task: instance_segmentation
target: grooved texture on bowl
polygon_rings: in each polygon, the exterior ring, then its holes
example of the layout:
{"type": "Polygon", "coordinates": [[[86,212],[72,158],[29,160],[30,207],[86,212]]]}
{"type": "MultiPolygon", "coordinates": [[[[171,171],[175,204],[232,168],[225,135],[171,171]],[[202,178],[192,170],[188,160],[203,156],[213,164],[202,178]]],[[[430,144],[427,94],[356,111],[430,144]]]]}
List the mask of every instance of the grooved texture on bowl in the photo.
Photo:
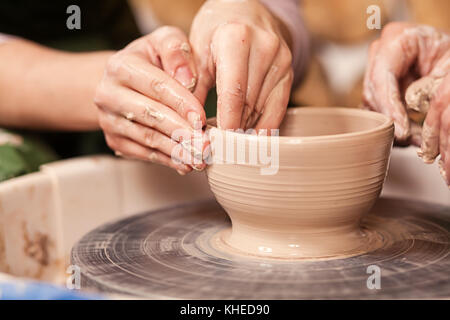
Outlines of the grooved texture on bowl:
{"type": "MultiPolygon", "coordinates": [[[[232,219],[232,231],[224,233],[223,240],[227,245],[249,254],[272,257],[291,258],[348,256],[364,252],[377,245],[376,233],[360,228],[361,217],[370,210],[380,193],[386,174],[393,137],[393,123],[383,115],[363,110],[339,108],[290,108],[280,129],[279,146],[279,168],[275,175],[262,175],[260,170],[264,165],[244,163],[239,165],[234,161],[226,161],[225,156],[216,158],[224,163],[215,162],[207,168],[208,180],[215,197],[232,219]]],[[[244,152],[238,145],[245,145],[245,152],[248,160],[250,142],[259,141],[260,137],[237,133],[217,134],[223,131],[211,127],[211,140],[214,156],[217,156],[216,148],[227,145],[233,138],[234,160],[239,152],[244,152]]],[[[275,153],[268,147],[270,156],[275,153]]]]}

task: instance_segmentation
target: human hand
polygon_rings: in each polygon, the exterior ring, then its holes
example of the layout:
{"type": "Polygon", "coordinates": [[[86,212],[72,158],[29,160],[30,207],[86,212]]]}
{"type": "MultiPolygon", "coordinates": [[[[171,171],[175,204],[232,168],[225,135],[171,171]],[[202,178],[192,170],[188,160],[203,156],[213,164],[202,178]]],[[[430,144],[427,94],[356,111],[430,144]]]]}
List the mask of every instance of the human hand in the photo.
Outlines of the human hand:
{"type": "Polygon", "coordinates": [[[289,98],[293,77],[293,71],[291,66],[292,56],[288,43],[290,39],[284,27],[270,11],[257,0],[239,1],[211,0],[205,3],[198,13],[193,22],[190,34],[190,41],[193,48],[198,74],[198,81],[194,93],[201,102],[205,101],[209,89],[216,85],[218,97],[217,106],[217,126],[226,129],[248,128],[263,129],[269,129],[278,128],[285,114],[289,98]]]}
{"type": "Polygon", "coordinates": [[[440,166],[442,175],[450,186],[450,158],[448,138],[450,131],[450,74],[450,36],[429,26],[417,26],[406,23],[391,23],[384,28],[380,39],[375,41],[370,47],[368,66],[365,76],[364,83],[363,100],[367,108],[389,115],[395,122],[395,135],[397,140],[401,142],[410,141],[422,147],[417,154],[427,163],[432,163],[437,156],[441,154],[440,166]],[[411,139],[411,124],[408,117],[407,108],[427,114],[425,118],[419,139],[411,139]],[[406,90],[405,100],[402,96],[406,90]]]}
{"type": "Polygon", "coordinates": [[[110,58],[107,64],[103,77],[96,91],[95,102],[99,109],[99,123],[104,132],[107,143],[117,154],[125,157],[155,162],[174,168],[181,174],[185,174],[194,168],[201,169],[206,165],[194,160],[202,157],[202,143],[199,148],[193,147],[193,154],[179,152],[181,144],[188,149],[193,145],[186,146],[186,141],[195,136],[194,129],[200,130],[206,123],[206,116],[201,103],[190,91],[194,88],[196,81],[196,70],[188,40],[182,31],[173,27],[162,27],[150,34],[136,40],[110,58]],[[176,130],[184,130],[188,137],[184,140],[176,130]]]}
{"type": "Polygon", "coordinates": [[[447,73],[447,75],[443,80],[432,99],[430,104],[430,108],[423,124],[422,141],[421,149],[419,154],[425,162],[432,163],[439,153],[440,155],[439,165],[442,177],[450,188],[450,73],[447,73]]]}

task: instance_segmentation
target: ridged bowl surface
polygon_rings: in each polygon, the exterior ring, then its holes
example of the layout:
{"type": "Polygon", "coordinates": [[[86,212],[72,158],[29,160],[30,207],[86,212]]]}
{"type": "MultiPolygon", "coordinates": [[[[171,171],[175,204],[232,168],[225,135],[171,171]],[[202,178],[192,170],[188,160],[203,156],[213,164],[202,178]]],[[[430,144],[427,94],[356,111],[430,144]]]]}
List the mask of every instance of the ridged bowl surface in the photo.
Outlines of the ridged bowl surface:
{"type": "Polygon", "coordinates": [[[330,107],[301,107],[289,109],[280,129],[279,137],[262,138],[255,135],[224,131],[210,126],[211,147],[214,161],[207,169],[208,180],[213,194],[232,219],[232,229],[223,233],[221,237],[226,245],[247,254],[283,258],[306,258],[354,255],[372,249],[379,242],[375,234],[361,227],[360,220],[371,208],[380,194],[387,170],[394,132],[393,122],[382,114],[357,109],[330,107]],[[275,174],[261,174],[261,169],[271,167],[261,163],[249,163],[250,152],[257,142],[259,151],[264,141],[269,156],[277,156],[271,139],[278,141],[278,166],[275,174]],[[238,163],[237,159],[244,151],[247,161],[238,163]],[[227,153],[232,147],[234,156],[227,153]]]}

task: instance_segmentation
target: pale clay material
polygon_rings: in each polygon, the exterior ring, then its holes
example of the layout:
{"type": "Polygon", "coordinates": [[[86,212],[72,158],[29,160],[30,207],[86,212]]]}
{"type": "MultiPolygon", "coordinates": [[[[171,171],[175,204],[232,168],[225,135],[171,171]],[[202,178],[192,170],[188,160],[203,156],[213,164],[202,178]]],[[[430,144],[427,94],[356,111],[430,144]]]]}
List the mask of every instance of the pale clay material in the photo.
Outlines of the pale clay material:
{"type": "MultiPolygon", "coordinates": [[[[231,218],[233,229],[222,232],[219,236],[223,241],[219,248],[256,256],[293,259],[328,258],[350,256],[376,249],[382,242],[377,232],[360,226],[361,219],[371,208],[380,194],[387,170],[394,134],[393,122],[382,114],[363,110],[343,108],[317,108],[304,107],[289,109],[280,129],[279,148],[279,171],[274,175],[260,175],[260,165],[228,163],[214,163],[208,167],[207,174],[210,187],[216,198],[231,218]]],[[[216,156],[215,146],[227,143],[216,139],[234,139],[235,145],[245,142],[246,152],[248,156],[249,141],[258,137],[240,133],[230,133],[226,135],[217,135],[221,130],[211,126],[210,131],[213,156],[216,156]]]]}

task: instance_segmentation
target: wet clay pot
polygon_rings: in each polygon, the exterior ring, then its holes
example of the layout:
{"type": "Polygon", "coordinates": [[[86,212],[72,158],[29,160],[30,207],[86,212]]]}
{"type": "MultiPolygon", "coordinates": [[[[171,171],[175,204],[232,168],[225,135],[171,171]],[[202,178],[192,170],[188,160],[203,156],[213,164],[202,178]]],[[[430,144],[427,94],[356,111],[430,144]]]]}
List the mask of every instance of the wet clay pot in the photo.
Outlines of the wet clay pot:
{"type": "Polygon", "coordinates": [[[263,137],[253,134],[225,131],[213,126],[209,129],[213,159],[207,170],[209,184],[217,200],[228,214],[232,222],[231,230],[222,231],[217,238],[223,249],[247,255],[292,259],[327,258],[351,256],[375,249],[379,241],[375,231],[361,227],[361,218],[369,211],[380,194],[387,170],[394,132],[393,122],[382,114],[356,109],[327,107],[319,108],[302,107],[289,109],[280,129],[279,136],[263,137]],[[255,151],[260,162],[255,163],[255,151]],[[266,160],[272,156],[271,164],[266,160]]]}

